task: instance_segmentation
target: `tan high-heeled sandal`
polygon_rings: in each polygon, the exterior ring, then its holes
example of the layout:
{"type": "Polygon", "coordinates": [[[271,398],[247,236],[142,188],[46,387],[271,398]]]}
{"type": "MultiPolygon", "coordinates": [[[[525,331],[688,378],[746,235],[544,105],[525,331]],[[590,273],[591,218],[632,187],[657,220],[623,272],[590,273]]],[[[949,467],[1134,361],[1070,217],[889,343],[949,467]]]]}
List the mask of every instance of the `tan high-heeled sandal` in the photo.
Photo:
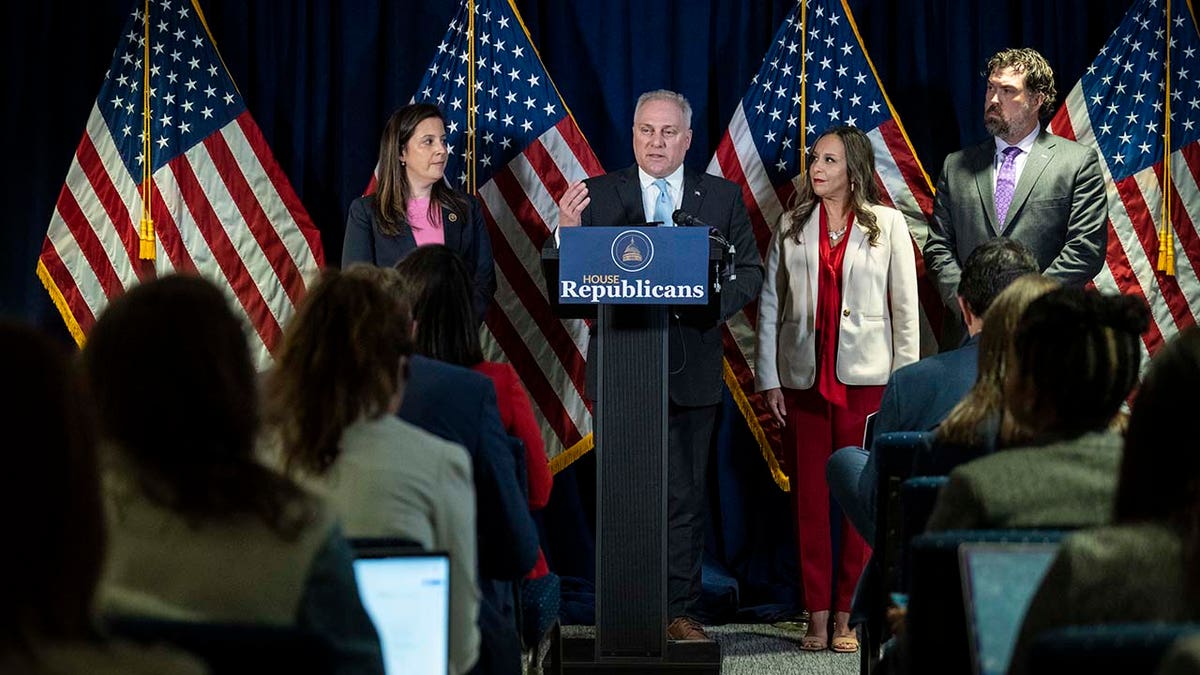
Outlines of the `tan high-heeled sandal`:
{"type": "Polygon", "coordinates": [[[835,620],[830,643],[830,649],[837,653],[854,653],[858,651],[859,647],[859,642],[855,630],[846,625],[839,626],[835,620]]]}

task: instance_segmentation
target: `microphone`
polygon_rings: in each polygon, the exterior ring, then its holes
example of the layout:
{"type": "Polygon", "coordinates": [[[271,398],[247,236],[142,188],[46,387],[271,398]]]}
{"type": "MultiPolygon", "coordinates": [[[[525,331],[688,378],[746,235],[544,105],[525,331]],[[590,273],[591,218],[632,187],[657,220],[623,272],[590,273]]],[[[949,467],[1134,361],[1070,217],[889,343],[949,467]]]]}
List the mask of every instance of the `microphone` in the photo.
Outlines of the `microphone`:
{"type": "Polygon", "coordinates": [[[708,229],[710,239],[715,240],[726,249],[726,259],[724,263],[728,280],[736,280],[736,272],[733,263],[735,252],[735,246],[716,228],[711,226],[692,215],[681,209],[676,209],[672,215],[672,219],[677,225],[703,227],[708,229]]]}
{"type": "Polygon", "coordinates": [[[681,209],[676,209],[672,215],[672,219],[677,225],[686,226],[709,227],[707,224],[690,214],[681,209]]]}

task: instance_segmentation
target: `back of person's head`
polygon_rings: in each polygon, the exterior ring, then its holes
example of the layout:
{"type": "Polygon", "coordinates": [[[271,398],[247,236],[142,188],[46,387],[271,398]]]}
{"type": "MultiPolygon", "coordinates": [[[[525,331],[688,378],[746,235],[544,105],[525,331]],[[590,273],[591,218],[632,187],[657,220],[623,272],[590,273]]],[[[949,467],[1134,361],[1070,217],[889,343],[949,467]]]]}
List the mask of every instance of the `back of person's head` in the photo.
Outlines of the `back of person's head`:
{"type": "Polygon", "coordinates": [[[1200,389],[1200,329],[1192,326],[1161,348],[1153,358],[1134,400],[1125,439],[1125,447],[1115,503],[1115,521],[1173,521],[1200,529],[1200,452],[1196,451],[1187,423],[1195,413],[1195,392],[1200,389]]]}
{"type": "Polygon", "coordinates": [[[80,380],[64,348],[33,328],[6,321],[0,323],[0,369],[7,392],[0,418],[13,439],[24,438],[27,446],[10,445],[9,460],[0,477],[0,508],[9,515],[6,538],[9,542],[0,558],[0,578],[6,579],[6,588],[0,595],[0,654],[36,638],[79,638],[91,633],[93,596],[104,558],[105,532],[98,481],[93,420],[80,380]]]}
{"type": "MultiPolygon", "coordinates": [[[[1003,402],[1005,375],[1009,357],[1009,346],[1021,316],[1032,301],[1059,286],[1058,282],[1035,272],[1017,277],[994,298],[985,314],[979,345],[978,368],[975,384],[960,403],[955,406],[937,430],[938,441],[960,445],[973,445],[986,441],[981,435],[988,420],[1000,421],[1004,406],[1003,402]]],[[[1014,435],[1013,429],[998,429],[1006,441],[1014,435]]]]}
{"type": "Polygon", "coordinates": [[[426,245],[418,248],[396,263],[402,300],[412,309],[415,328],[414,349],[417,353],[454,364],[471,367],[483,360],[478,331],[472,304],[471,278],[465,263],[457,253],[443,245],[426,245]]]}
{"type": "Polygon", "coordinates": [[[1067,438],[1107,428],[1137,382],[1141,360],[1141,335],[1149,326],[1149,312],[1145,302],[1130,296],[1102,294],[1094,290],[1069,287],[1052,291],[1033,301],[1022,315],[1014,336],[1011,368],[1007,371],[1005,391],[1006,408],[1016,422],[1037,436],[1067,438]]]}
{"type": "Polygon", "coordinates": [[[287,470],[319,475],[328,471],[340,454],[339,441],[345,428],[362,418],[373,419],[395,411],[403,391],[405,358],[411,351],[411,323],[404,305],[384,288],[383,279],[394,273],[386,269],[364,264],[350,266],[345,272],[327,268],[308,292],[288,327],[268,382],[270,418],[281,434],[287,470]]]}
{"type": "Polygon", "coordinates": [[[968,257],[963,266],[957,292],[976,316],[983,317],[995,298],[1017,278],[1027,274],[1039,274],[1038,263],[1031,249],[1020,241],[1004,237],[991,239],[977,247],[968,257]]]}
{"type": "Polygon", "coordinates": [[[228,301],[212,283],[198,276],[172,275],[141,283],[111,303],[92,329],[83,352],[85,368],[96,402],[101,438],[116,451],[117,466],[132,477],[145,497],[193,521],[222,520],[236,513],[256,513],[281,534],[289,536],[302,527],[304,518],[289,508],[299,493],[257,463],[253,454],[260,417],[255,375],[242,322],[234,313],[228,301]]]}

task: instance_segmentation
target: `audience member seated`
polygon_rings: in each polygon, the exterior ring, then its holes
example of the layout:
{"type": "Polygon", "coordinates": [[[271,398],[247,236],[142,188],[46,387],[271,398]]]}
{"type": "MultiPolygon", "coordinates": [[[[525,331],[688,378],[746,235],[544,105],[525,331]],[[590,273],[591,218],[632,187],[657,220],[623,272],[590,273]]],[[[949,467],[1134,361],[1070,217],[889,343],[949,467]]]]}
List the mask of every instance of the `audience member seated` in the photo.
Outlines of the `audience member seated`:
{"type": "Polygon", "coordinates": [[[279,432],[286,470],[323,494],[339,516],[348,537],[402,537],[419,543],[427,549],[448,551],[451,565],[451,610],[450,663],[452,675],[469,672],[479,658],[479,595],[476,578],[475,501],[469,457],[465,450],[395,417],[404,393],[407,358],[411,348],[411,325],[406,308],[377,283],[329,268],[310,290],[287,329],[267,386],[271,422],[279,432]]]}
{"type": "Polygon", "coordinates": [[[105,613],[213,622],[294,625],[327,640],[339,660],[339,672],[383,672],[378,637],[362,605],[353,574],[351,553],[333,513],[325,503],[254,459],[259,410],[256,382],[242,325],[219,290],[201,277],[172,276],[142,283],[112,302],[95,324],[83,353],[85,370],[97,404],[99,427],[106,452],[103,476],[110,537],[110,554],[101,596],[105,613]]]}
{"type": "MultiPolygon", "coordinates": [[[[544,443],[528,394],[511,364],[484,360],[477,324],[471,310],[471,278],[464,260],[449,247],[434,244],[420,247],[396,263],[395,268],[399,276],[396,291],[412,309],[414,325],[414,351],[432,359],[469,368],[488,377],[495,387],[500,418],[506,432],[524,443],[529,509],[535,511],[544,508],[549,501],[552,484],[552,476],[544,447],[544,443]]],[[[551,575],[543,553],[539,548],[537,562],[522,583],[522,615],[540,628],[539,633],[552,625],[558,614],[557,577],[551,575]]]]}
{"type": "Polygon", "coordinates": [[[15,438],[36,438],[36,447],[11,448],[5,470],[0,473],[0,509],[10,515],[5,535],[9,544],[0,558],[0,572],[7,585],[0,595],[0,672],[39,675],[89,673],[104,675],[139,675],[204,673],[204,666],[185,655],[164,649],[146,650],[105,638],[99,629],[93,601],[104,563],[106,539],[95,453],[95,436],[90,409],[64,349],[31,327],[0,321],[0,369],[7,392],[0,416],[3,426],[15,438]]]}
{"type": "Polygon", "coordinates": [[[948,475],[956,466],[991,453],[1000,447],[1020,442],[1024,437],[1009,417],[1007,426],[1001,430],[1004,378],[1011,356],[1010,347],[1019,322],[1026,309],[1034,300],[1059,286],[1057,280],[1037,274],[1029,274],[1017,279],[998,295],[984,317],[980,336],[979,367],[975,383],[965,397],[950,412],[936,431],[929,453],[918,453],[913,462],[913,475],[948,475]]]}
{"type": "MultiPolygon", "coordinates": [[[[414,351],[430,358],[469,368],[488,377],[495,387],[501,422],[507,433],[521,440],[525,447],[525,465],[528,478],[528,503],[531,510],[543,509],[549,500],[553,480],[540,429],[537,424],[529,397],[515,370],[510,364],[484,360],[478,332],[471,311],[471,281],[465,263],[454,251],[443,245],[426,245],[407,256],[395,264],[399,277],[396,290],[412,309],[414,324],[414,351]]],[[[528,577],[541,577],[549,571],[544,557],[539,549],[538,560],[528,577]]]]}
{"type": "MultiPolygon", "coordinates": [[[[479,623],[482,640],[478,673],[518,673],[521,668],[521,647],[516,614],[514,582],[521,580],[534,566],[538,552],[538,534],[524,494],[524,453],[501,426],[495,387],[487,377],[462,367],[414,354],[408,361],[408,379],[398,417],[444,439],[463,446],[471,457],[476,499],[476,544],[481,601],[479,623]]],[[[353,263],[344,273],[374,280],[400,300],[403,296],[397,270],[353,263]]]]}
{"type": "Polygon", "coordinates": [[[873,421],[866,448],[850,447],[837,450],[827,462],[827,478],[831,491],[855,527],[868,543],[874,543],[875,500],[878,480],[877,458],[870,451],[875,438],[884,433],[902,431],[927,431],[937,426],[968,391],[975,380],[979,350],[979,333],[983,325],[983,317],[997,295],[1019,276],[1038,272],[1037,260],[1027,246],[1013,239],[997,238],[984,243],[974,250],[965,262],[958,289],[958,302],[970,337],[962,346],[903,367],[892,374],[882,396],[880,408],[873,421]]]}
{"type": "MultiPolygon", "coordinates": [[[[1200,621],[1200,490],[1200,456],[1184,423],[1195,416],[1194,396],[1200,385],[1200,329],[1192,327],[1161,349],[1154,359],[1134,402],[1121,461],[1112,525],[1079,532],[1066,539],[1031,602],[1015,648],[1011,673],[1027,673],[1029,649],[1040,631],[1066,625],[1141,622],[1200,621]]],[[[1122,338],[1108,341],[1107,349],[1125,350],[1122,338]]]]}
{"type": "Polygon", "coordinates": [[[1009,422],[1025,436],[1020,447],[1003,450],[962,465],[952,471],[927,524],[928,530],[1022,527],[1083,527],[1107,522],[1111,513],[1122,439],[1108,428],[1138,378],[1141,352],[1140,334],[1147,328],[1149,316],[1145,303],[1128,296],[1109,296],[1076,288],[1060,288],[1035,299],[1023,313],[1014,336],[1012,358],[1004,377],[1001,440],[1008,439],[1009,422]]]}

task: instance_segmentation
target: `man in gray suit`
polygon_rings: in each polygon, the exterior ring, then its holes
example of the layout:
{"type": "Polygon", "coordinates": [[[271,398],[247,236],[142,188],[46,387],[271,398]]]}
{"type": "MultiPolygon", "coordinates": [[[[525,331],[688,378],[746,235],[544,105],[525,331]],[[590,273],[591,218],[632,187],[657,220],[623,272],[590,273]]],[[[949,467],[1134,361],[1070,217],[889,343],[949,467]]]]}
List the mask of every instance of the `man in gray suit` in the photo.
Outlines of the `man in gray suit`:
{"type": "Polygon", "coordinates": [[[1107,242],[1105,185],[1095,150],[1044,131],[1038,117],[1051,114],[1056,95],[1053,73],[1044,57],[1030,48],[1002,50],[988,60],[984,123],[993,138],[948,156],[938,182],[932,227],[923,251],[927,266],[934,272],[948,315],[941,342],[946,350],[956,347],[964,333],[955,297],[963,261],[982,242],[1001,236],[1019,240],[1032,250],[1043,273],[1069,286],[1083,286],[1102,270],[1107,242]]]}

